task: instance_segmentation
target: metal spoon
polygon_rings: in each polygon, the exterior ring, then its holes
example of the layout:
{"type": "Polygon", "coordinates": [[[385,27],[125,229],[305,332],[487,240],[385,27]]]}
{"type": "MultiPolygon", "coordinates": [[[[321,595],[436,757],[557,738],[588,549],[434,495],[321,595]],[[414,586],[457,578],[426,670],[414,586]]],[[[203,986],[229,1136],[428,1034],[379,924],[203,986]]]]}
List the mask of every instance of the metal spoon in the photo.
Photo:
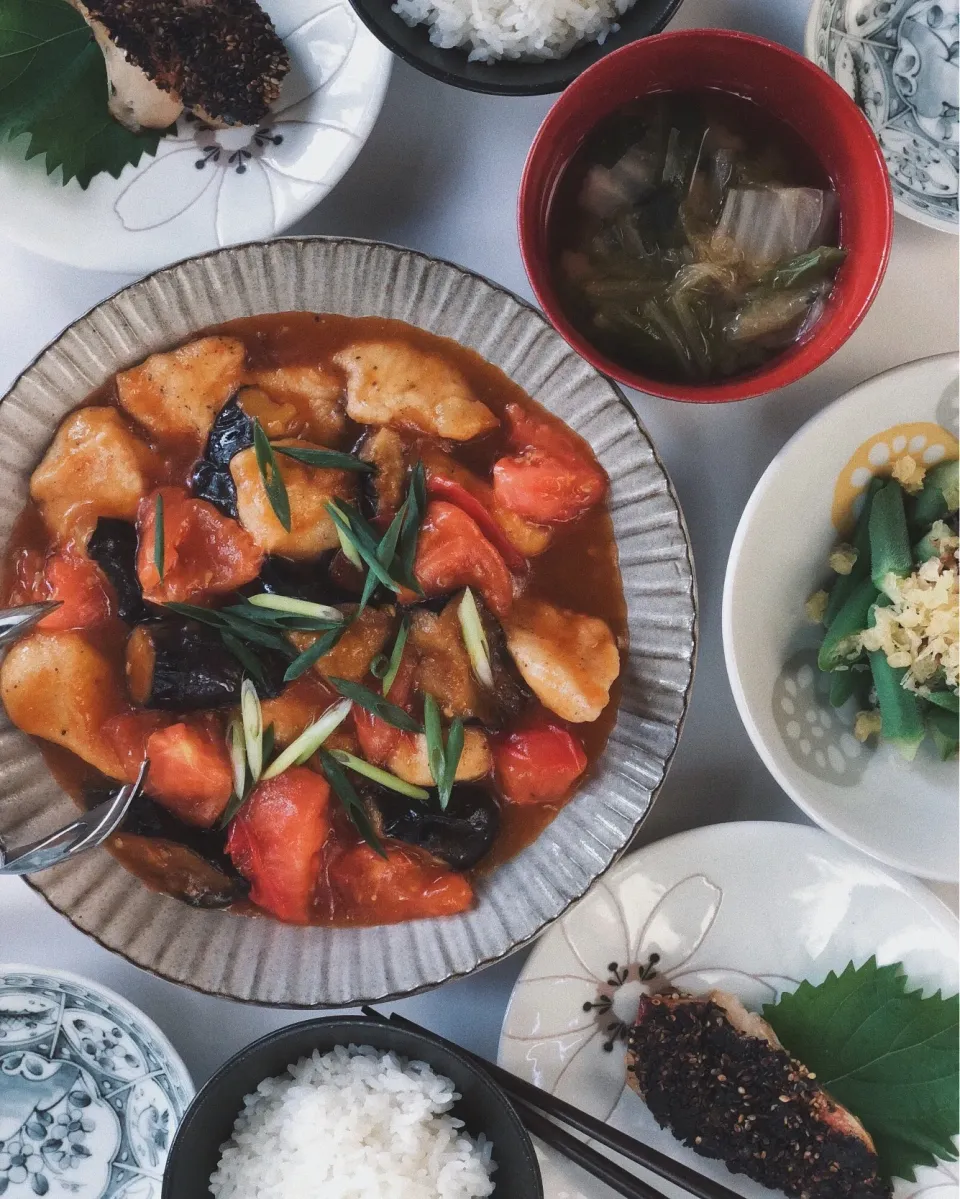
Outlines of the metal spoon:
{"type": "MultiPolygon", "coordinates": [[[[0,875],[23,875],[50,868],[102,843],[119,827],[133,801],[140,793],[149,763],[145,760],[135,782],[121,787],[117,794],[67,826],[17,851],[6,851],[0,838],[0,875]]],[[[48,601],[0,610],[0,649],[7,648],[32,628],[46,615],[61,605],[58,601],[48,601]]]]}
{"type": "Polygon", "coordinates": [[[6,852],[0,841],[0,876],[29,874],[51,868],[103,843],[121,824],[134,799],[140,794],[150,761],[144,760],[135,783],[126,784],[111,798],[63,828],[33,843],[14,851],[6,852]]]}
{"type": "Polygon", "coordinates": [[[47,601],[41,603],[37,603],[0,610],[0,649],[7,647],[32,628],[45,616],[61,605],[59,601],[47,601]]]}

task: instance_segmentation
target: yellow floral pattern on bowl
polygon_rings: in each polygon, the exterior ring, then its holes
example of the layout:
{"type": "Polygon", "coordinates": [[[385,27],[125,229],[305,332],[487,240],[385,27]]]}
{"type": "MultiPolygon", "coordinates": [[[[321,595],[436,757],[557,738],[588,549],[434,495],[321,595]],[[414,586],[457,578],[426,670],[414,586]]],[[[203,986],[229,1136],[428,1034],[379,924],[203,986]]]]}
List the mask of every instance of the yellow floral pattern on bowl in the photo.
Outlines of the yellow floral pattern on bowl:
{"type": "Polygon", "coordinates": [[[832,509],[832,523],[843,536],[851,532],[861,505],[864,491],[873,476],[889,476],[897,462],[908,456],[924,467],[930,468],[940,461],[960,457],[960,445],[955,437],[941,426],[932,422],[916,422],[896,425],[874,435],[860,445],[840,473],[835,488],[832,509]]]}

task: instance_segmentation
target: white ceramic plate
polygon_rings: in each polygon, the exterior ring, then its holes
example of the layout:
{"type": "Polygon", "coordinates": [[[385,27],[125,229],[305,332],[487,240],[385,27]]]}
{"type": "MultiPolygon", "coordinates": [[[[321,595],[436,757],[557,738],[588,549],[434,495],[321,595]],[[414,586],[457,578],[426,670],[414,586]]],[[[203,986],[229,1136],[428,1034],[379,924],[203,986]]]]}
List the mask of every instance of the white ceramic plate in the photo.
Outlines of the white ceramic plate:
{"type": "Polygon", "coordinates": [[[959,0],[813,0],[806,29],[805,54],[841,84],[863,111],[877,135],[889,170],[897,212],[932,228],[955,234],[960,232],[958,217],[958,139],[957,95],[960,78],[956,48],[960,21],[959,0]]]}
{"type": "MultiPolygon", "coordinates": [[[[657,1125],[642,1102],[625,1084],[623,1031],[632,1019],[653,954],[657,979],[697,993],[716,987],[733,992],[754,1010],[805,979],[817,983],[852,960],[859,965],[875,953],[880,964],[902,961],[911,984],[954,995],[958,984],[957,922],[951,913],[918,882],[889,872],[819,830],[802,826],[757,822],[710,826],[674,836],[641,850],[617,866],[542,937],[520,975],[505,1017],[498,1059],[502,1066],[726,1185],[746,1199],[772,1199],[773,1192],[694,1154],[657,1125]]],[[[611,1199],[613,1192],[541,1145],[546,1199],[611,1199]]],[[[894,1199],[957,1199],[957,1164],[919,1171],[917,1183],[896,1182],[894,1199]]],[[[688,1193],[637,1169],[669,1199],[682,1199],[688,1193]]]]}
{"type": "Polygon", "coordinates": [[[165,1162],[173,1137],[194,1092],[192,1081],[175,1049],[152,1021],[115,993],[70,973],[28,966],[0,965],[0,1191],[6,1199],[69,1199],[159,1199],[165,1162]]]}
{"type": "Polygon", "coordinates": [[[852,736],[855,702],[838,711],[827,703],[825,681],[815,669],[816,650],[824,630],[805,621],[803,602],[829,578],[828,554],[839,537],[835,524],[837,513],[854,505],[873,473],[888,472],[895,458],[907,452],[928,463],[957,455],[958,369],[955,355],[920,360],[876,377],[849,392],[808,422],[784,447],[765,471],[745,508],[731,548],[724,587],[722,623],[727,670],[740,715],[761,758],[784,790],[818,824],[890,865],[924,877],[945,881],[958,880],[958,795],[956,762],[941,762],[928,738],[911,764],[889,746],[860,745],[852,736]]]}
{"type": "Polygon", "coordinates": [[[188,256],[235,243],[278,235],[319,203],[346,172],[368,136],[379,113],[390,76],[392,56],[358,19],[347,0],[262,0],[290,54],[291,68],[271,115],[258,127],[214,131],[185,116],[178,123],[176,134],[161,141],[157,154],[125,168],[118,179],[102,173],[84,191],[75,180],[62,187],[60,169],[48,177],[42,159],[23,160],[27,136],[0,145],[0,226],[7,237],[39,254],[84,268],[140,274],[188,256]]]}

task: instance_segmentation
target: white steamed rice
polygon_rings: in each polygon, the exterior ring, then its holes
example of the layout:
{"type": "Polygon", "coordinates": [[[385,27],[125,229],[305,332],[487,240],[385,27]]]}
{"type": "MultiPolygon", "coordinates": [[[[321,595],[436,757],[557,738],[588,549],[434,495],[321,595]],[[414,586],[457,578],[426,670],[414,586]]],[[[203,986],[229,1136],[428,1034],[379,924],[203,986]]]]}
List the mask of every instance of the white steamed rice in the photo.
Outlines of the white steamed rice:
{"type": "Polygon", "coordinates": [[[602,43],[608,34],[618,29],[617,18],[631,8],[635,0],[396,0],[391,9],[411,26],[421,24],[428,25],[430,41],[441,49],[467,48],[469,61],[492,62],[502,58],[542,60],[564,58],[579,42],[594,41],[602,43]]]}
{"type": "Polygon", "coordinates": [[[481,1136],[476,1141],[462,1131],[463,1122],[448,1114],[458,1096],[451,1080],[434,1072],[425,1062],[411,1061],[364,1046],[349,1046],[300,1060],[281,1077],[264,1080],[253,1095],[248,1095],[209,1186],[214,1199],[484,1199],[494,1191],[492,1145],[481,1136]]]}

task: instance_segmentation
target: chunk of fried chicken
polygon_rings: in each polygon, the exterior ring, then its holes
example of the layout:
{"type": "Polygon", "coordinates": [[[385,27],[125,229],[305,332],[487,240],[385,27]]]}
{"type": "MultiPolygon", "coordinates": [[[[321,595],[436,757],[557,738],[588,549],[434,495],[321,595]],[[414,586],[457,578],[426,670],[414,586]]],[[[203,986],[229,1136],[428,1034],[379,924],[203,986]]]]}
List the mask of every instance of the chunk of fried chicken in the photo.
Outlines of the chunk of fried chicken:
{"type": "Polygon", "coordinates": [[[86,407],[71,414],[63,421],[44,457],[31,477],[30,495],[39,504],[45,524],[62,543],[71,537],[84,544],[101,516],[134,521],[140,498],[149,488],[149,471],[153,451],[135,435],[115,408],[86,407]]]}
{"type": "Polygon", "coordinates": [[[412,429],[457,441],[467,441],[498,426],[498,420],[490,409],[476,398],[464,376],[441,356],[423,352],[402,341],[356,342],[334,354],[334,362],[345,371],[347,378],[347,413],[357,423],[412,429]]]}
{"type": "MultiPolygon", "coordinates": [[[[422,734],[404,733],[399,738],[386,763],[388,770],[405,781],[421,787],[434,787],[435,782],[430,768],[426,737],[422,734]]],[[[469,781],[484,777],[492,768],[492,756],[488,737],[482,729],[472,726],[465,728],[463,750],[455,775],[456,781],[469,781]]]]}
{"type": "Polygon", "coordinates": [[[458,716],[467,718],[482,715],[492,704],[475,676],[460,627],[458,609],[463,597],[459,592],[438,615],[425,608],[415,609],[410,618],[409,649],[417,659],[417,686],[423,693],[433,695],[445,717],[449,719],[458,716]]]}
{"type": "Polygon", "coordinates": [[[580,723],[597,719],[609,700],[609,692],[620,671],[620,654],[612,632],[604,621],[554,606],[546,601],[529,600],[519,603],[503,623],[509,651],[526,683],[547,708],[565,720],[580,723]]]}
{"type": "MultiPolygon", "coordinates": [[[[277,464],[287,492],[290,510],[290,531],[285,529],[275,513],[261,476],[254,448],[249,448],[234,456],[230,464],[231,475],[236,487],[238,516],[241,524],[267,553],[298,559],[309,559],[339,545],[335,524],[324,506],[332,499],[353,497],[356,478],[349,472],[310,466],[281,453],[276,453],[277,464]]],[[[300,439],[283,439],[274,443],[274,448],[289,446],[307,449],[326,448],[300,439]]]]}
{"type": "MultiPolygon", "coordinates": [[[[313,669],[324,678],[336,677],[359,683],[367,676],[373,658],[384,649],[395,622],[395,608],[388,606],[381,608],[366,608],[358,617],[354,617],[333,649],[318,659],[313,669]]],[[[323,634],[309,633],[291,633],[290,638],[300,653],[310,647],[323,634]]],[[[342,609],[349,621],[356,608],[351,604],[342,609]]]]}
{"type": "Polygon", "coordinates": [[[245,357],[245,348],[241,340],[225,337],[205,337],[172,351],[152,355],[139,365],[117,375],[117,390],[120,405],[132,418],[158,438],[183,437],[201,443],[208,435],[216,416],[240,383],[245,357]]]}
{"type": "Polygon", "coordinates": [[[120,779],[128,777],[127,765],[104,733],[104,725],[125,707],[122,676],[118,668],[79,632],[66,631],[57,633],[34,632],[21,639],[9,652],[0,669],[0,697],[10,720],[24,732],[64,747],[109,777],[120,779]]]}
{"type": "Polygon", "coordinates": [[[271,369],[260,370],[250,373],[250,380],[272,399],[286,405],[293,405],[304,422],[304,428],[310,438],[325,444],[336,444],[344,431],[346,420],[342,385],[336,376],[319,365],[292,365],[271,369]]]}
{"type": "Polygon", "coordinates": [[[374,467],[373,484],[376,495],[376,511],[378,518],[388,521],[393,518],[404,499],[407,468],[405,445],[400,435],[392,429],[384,427],[365,435],[357,456],[374,467]]]}

